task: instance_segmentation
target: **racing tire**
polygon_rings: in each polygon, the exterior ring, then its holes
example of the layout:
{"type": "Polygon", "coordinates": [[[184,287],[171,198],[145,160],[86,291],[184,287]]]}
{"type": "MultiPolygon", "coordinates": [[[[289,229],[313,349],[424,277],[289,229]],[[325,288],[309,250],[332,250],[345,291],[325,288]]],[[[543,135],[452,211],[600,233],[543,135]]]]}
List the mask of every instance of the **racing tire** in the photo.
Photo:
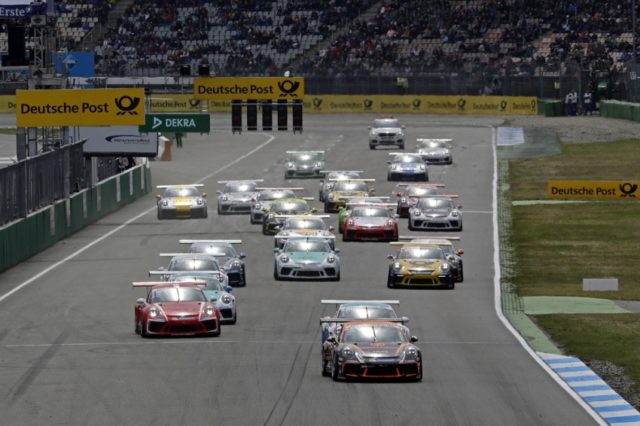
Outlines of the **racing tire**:
{"type": "Polygon", "coordinates": [[[395,285],[392,278],[390,274],[388,274],[387,285],[387,287],[391,289],[395,288],[395,285]]]}
{"type": "Polygon", "coordinates": [[[221,206],[218,206],[217,211],[218,215],[223,215],[223,213],[220,207],[221,206]]]}
{"type": "Polygon", "coordinates": [[[409,217],[408,225],[408,229],[412,231],[416,229],[414,228],[411,220],[409,217]]]}
{"type": "Polygon", "coordinates": [[[325,202],[324,209],[324,213],[330,213],[330,209],[328,207],[326,203],[325,202]]]}
{"type": "Polygon", "coordinates": [[[141,321],[139,326],[140,328],[140,336],[143,338],[148,338],[149,336],[146,331],[143,323],[141,321]]]}
{"type": "Polygon", "coordinates": [[[398,145],[398,148],[402,150],[406,149],[405,148],[405,147],[404,143],[402,143],[398,145]]]}
{"type": "Polygon", "coordinates": [[[204,210],[202,217],[202,218],[206,218],[204,219],[208,218],[208,211],[206,210],[204,210]]]}
{"type": "Polygon", "coordinates": [[[338,364],[336,359],[332,364],[331,375],[333,381],[336,382],[339,380],[339,375],[338,373],[339,369],[338,364]]]}
{"type": "Polygon", "coordinates": [[[345,242],[349,241],[351,240],[347,237],[347,233],[343,230],[342,237],[342,241],[345,242]]]}
{"type": "Polygon", "coordinates": [[[331,376],[331,372],[329,371],[327,371],[328,363],[324,358],[324,353],[323,356],[322,365],[322,369],[321,373],[323,377],[326,377],[331,376]]]}
{"type": "Polygon", "coordinates": [[[266,227],[263,224],[262,230],[262,234],[265,235],[269,235],[269,234],[266,227]]]}
{"type": "Polygon", "coordinates": [[[334,277],[331,278],[331,281],[334,281],[339,282],[341,277],[340,276],[340,272],[338,272],[338,274],[334,277]]]}
{"type": "Polygon", "coordinates": [[[447,284],[446,288],[451,290],[454,289],[455,289],[455,281],[453,277],[451,276],[448,283],[447,284]]]}
{"type": "Polygon", "coordinates": [[[461,223],[459,230],[457,231],[461,231],[459,232],[463,231],[463,226],[461,223]]]}
{"type": "MultiPolygon", "coordinates": [[[[421,382],[423,377],[423,372],[422,363],[421,361],[418,373],[414,380],[416,382],[421,382]]],[[[422,356],[421,357],[422,359],[422,356]]]]}
{"type": "Polygon", "coordinates": [[[157,219],[159,220],[163,220],[164,218],[160,210],[158,210],[157,215],[157,219]]]}
{"type": "Polygon", "coordinates": [[[246,272],[244,268],[243,268],[241,276],[241,283],[237,285],[241,287],[247,286],[246,285],[246,272]]]}
{"type": "Polygon", "coordinates": [[[459,282],[463,282],[464,280],[464,273],[462,261],[461,260],[460,267],[460,278],[459,282]]]}
{"type": "Polygon", "coordinates": [[[369,144],[369,149],[371,150],[375,150],[376,148],[376,146],[371,144],[369,144]]]}
{"type": "Polygon", "coordinates": [[[338,229],[339,233],[342,234],[343,232],[343,226],[339,224],[338,229]]]}
{"type": "Polygon", "coordinates": [[[234,316],[230,322],[229,323],[229,324],[234,325],[236,324],[237,320],[237,309],[236,312],[234,316]]]}
{"type": "Polygon", "coordinates": [[[280,281],[283,279],[278,275],[277,270],[274,266],[274,269],[273,276],[276,281],[280,281]]]}
{"type": "Polygon", "coordinates": [[[221,334],[221,327],[220,323],[218,323],[218,327],[216,331],[211,332],[210,335],[214,337],[219,337],[221,334]]]}
{"type": "Polygon", "coordinates": [[[425,174],[424,181],[427,182],[429,181],[429,177],[428,174],[425,174]]]}
{"type": "Polygon", "coordinates": [[[140,331],[139,322],[136,321],[134,325],[134,333],[136,334],[140,334],[140,331]]]}

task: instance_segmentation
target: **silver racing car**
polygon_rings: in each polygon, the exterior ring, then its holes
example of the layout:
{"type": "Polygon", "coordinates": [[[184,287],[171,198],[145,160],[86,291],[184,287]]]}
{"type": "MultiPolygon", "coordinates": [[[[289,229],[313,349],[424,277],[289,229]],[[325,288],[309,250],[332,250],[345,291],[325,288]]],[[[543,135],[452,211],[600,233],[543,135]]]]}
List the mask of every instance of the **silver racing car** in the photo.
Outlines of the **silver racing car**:
{"type": "Polygon", "coordinates": [[[157,189],[164,189],[163,195],[156,195],[157,201],[157,217],[159,220],[173,218],[192,218],[196,217],[205,218],[208,216],[206,193],[201,194],[198,188],[205,186],[201,184],[183,184],[181,185],[158,185],[157,189]]]}
{"type": "Polygon", "coordinates": [[[257,191],[257,183],[263,181],[261,178],[254,180],[244,180],[218,181],[218,183],[225,184],[223,190],[217,191],[218,197],[218,205],[217,210],[219,215],[237,213],[250,213],[257,191]]]}
{"type": "Polygon", "coordinates": [[[322,171],[325,169],[325,155],[324,151],[286,151],[285,168],[284,179],[300,177],[323,177],[322,171]]]}
{"type": "Polygon", "coordinates": [[[452,164],[452,154],[448,143],[451,143],[452,139],[432,139],[420,138],[422,139],[417,139],[416,152],[420,154],[425,161],[429,164],[452,164]]]}

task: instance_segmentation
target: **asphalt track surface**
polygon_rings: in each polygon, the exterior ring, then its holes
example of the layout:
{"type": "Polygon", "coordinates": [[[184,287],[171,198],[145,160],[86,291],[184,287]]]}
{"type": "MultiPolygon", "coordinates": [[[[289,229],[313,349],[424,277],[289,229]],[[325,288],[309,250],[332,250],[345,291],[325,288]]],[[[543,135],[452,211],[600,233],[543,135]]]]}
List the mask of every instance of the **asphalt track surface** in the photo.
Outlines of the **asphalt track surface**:
{"type": "MultiPolygon", "coordinates": [[[[387,254],[393,253],[388,243],[336,241],[342,252],[342,280],[338,282],[276,282],[273,278],[273,241],[244,215],[217,216],[215,192],[221,179],[265,178],[265,186],[302,185],[316,199],[318,180],[283,180],[283,156],[287,149],[325,149],[328,169],[364,169],[367,176],[377,178],[377,195],[389,195],[395,184],[386,181],[387,150],[369,151],[365,130],[372,115],[307,115],[303,135],[287,132],[230,134],[227,116],[214,116],[211,136],[191,135],[170,162],[152,162],[154,184],[203,182],[209,195],[209,219],[201,220],[157,221],[154,193],[109,216],[0,276],[0,297],[23,283],[29,283],[0,301],[0,425],[193,425],[197,424],[270,425],[588,425],[596,422],[537,364],[499,320],[494,308],[492,193],[493,166],[491,128],[457,126],[464,118],[441,126],[415,115],[403,117],[409,142],[418,137],[454,137],[454,165],[430,167],[431,181],[445,183],[450,192],[458,193],[464,209],[464,229],[460,246],[464,248],[465,281],[452,290],[391,290],[386,288],[387,254]],[[247,287],[233,289],[238,301],[238,324],[224,327],[219,338],[143,339],[133,333],[134,301],[145,294],[143,289],[131,289],[130,281],[147,279],[147,271],[164,264],[158,252],[180,251],[179,238],[241,238],[247,257],[247,287]],[[321,306],[321,298],[360,299],[400,299],[399,313],[410,318],[409,326],[424,354],[424,380],[419,383],[337,383],[320,375],[320,316],[332,314],[333,306],[321,306]],[[67,260],[36,279],[28,280],[69,256],[67,260]],[[82,248],[120,226],[118,231],[87,248],[82,248]]],[[[401,220],[401,234],[408,234],[406,219],[401,220]]]]}

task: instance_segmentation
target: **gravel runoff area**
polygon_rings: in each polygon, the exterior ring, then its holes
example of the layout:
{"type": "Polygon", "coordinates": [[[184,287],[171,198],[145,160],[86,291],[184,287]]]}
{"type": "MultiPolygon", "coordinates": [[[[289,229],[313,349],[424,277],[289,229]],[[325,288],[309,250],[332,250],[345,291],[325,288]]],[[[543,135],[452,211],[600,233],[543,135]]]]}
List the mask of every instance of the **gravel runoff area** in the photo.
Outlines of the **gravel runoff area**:
{"type": "MultiPolygon", "coordinates": [[[[518,127],[541,127],[555,129],[563,143],[579,143],[602,142],[624,139],[640,138],[640,123],[625,120],[605,118],[597,116],[560,117],[524,116],[512,117],[514,116],[504,117],[509,126],[518,127]]],[[[640,409],[640,395],[634,390],[634,381],[625,375],[624,369],[608,361],[598,360],[585,360],[584,362],[616,391],[626,399],[628,403],[640,409]]],[[[625,308],[633,307],[636,312],[638,302],[629,302],[629,306],[625,308]]]]}

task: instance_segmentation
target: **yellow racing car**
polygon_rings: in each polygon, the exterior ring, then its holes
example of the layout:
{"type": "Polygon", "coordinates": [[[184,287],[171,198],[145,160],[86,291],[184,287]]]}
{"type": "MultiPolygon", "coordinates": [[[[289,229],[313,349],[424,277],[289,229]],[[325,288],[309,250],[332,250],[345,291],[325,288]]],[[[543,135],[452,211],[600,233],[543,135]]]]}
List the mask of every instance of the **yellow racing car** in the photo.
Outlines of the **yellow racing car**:
{"type": "Polygon", "coordinates": [[[391,245],[401,246],[395,255],[388,255],[389,263],[387,286],[391,288],[402,287],[443,287],[449,289],[455,289],[454,269],[448,260],[442,248],[432,244],[405,242],[392,242],[391,245]]]}

